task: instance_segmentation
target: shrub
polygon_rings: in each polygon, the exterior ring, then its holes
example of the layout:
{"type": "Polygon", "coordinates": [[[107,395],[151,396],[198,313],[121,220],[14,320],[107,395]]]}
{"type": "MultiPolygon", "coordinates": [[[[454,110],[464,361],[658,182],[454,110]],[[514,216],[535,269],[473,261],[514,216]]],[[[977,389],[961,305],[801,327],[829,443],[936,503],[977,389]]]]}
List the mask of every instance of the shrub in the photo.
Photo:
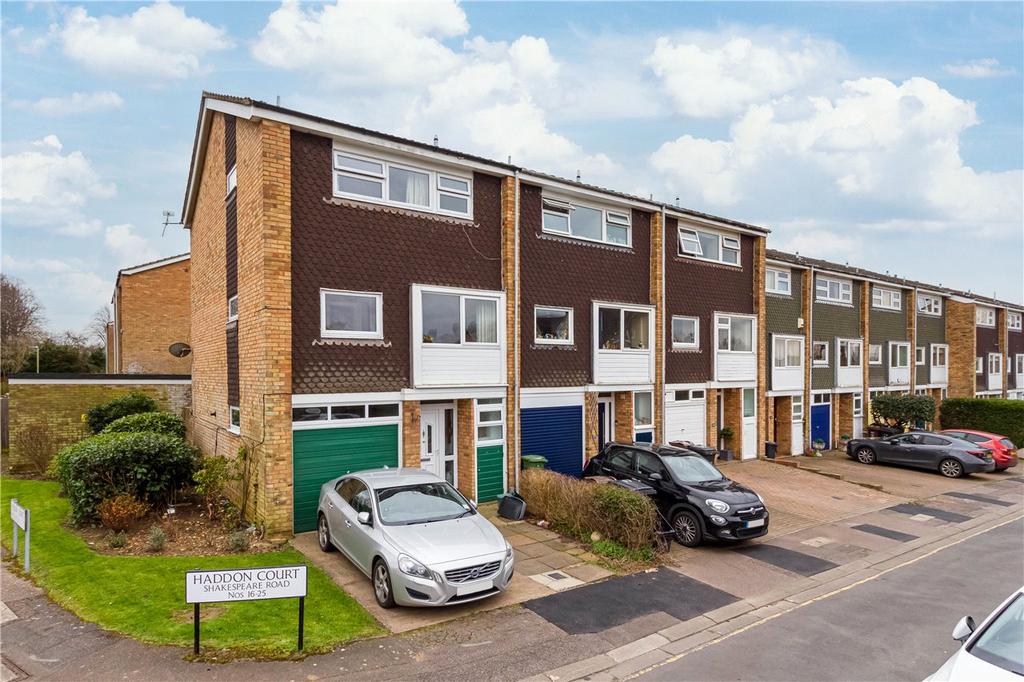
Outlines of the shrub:
{"type": "Polygon", "coordinates": [[[181,418],[176,415],[166,412],[143,412],[124,416],[116,419],[103,428],[102,433],[124,433],[147,432],[160,433],[181,438],[185,438],[185,425],[181,418]]]}
{"type": "Polygon", "coordinates": [[[161,552],[165,546],[167,538],[165,531],[159,526],[152,526],[149,531],[148,535],[147,548],[149,552],[161,552]]]}
{"type": "Polygon", "coordinates": [[[228,482],[239,478],[236,469],[235,463],[222,456],[210,456],[202,459],[201,466],[194,474],[195,492],[202,496],[207,507],[208,517],[212,520],[218,510],[220,501],[228,482]]]}
{"type": "Polygon", "coordinates": [[[876,422],[889,425],[904,430],[907,425],[935,421],[935,401],[933,397],[925,395],[902,395],[881,393],[871,399],[870,403],[872,415],[876,422]]]}
{"type": "Polygon", "coordinates": [[[228,538],[228,544],[231,551],[236,552],[243,552],[248,550],[250,543],[249,534],[245,531],[237,531],[230,534],[228,538]]]}
{"type": "Polygon", "coordinates": [[[97,512],[102,525],[114,531],[127,531],[134,522],[144,517],[148,509],[147,505],[130,494],[122,494],[102,501],[97,507],[97,512]]]}
{"type": "Polygon", "coordinates": [[[182,439],[155,433],[117,433],[94,436],[66,447],[55,457],[51,470],[69,499],[72,519],[77,524],[95,519],[97,505],[103,500],[123,494],[128,494],[152,504],[166,503],[174,491],[191,482],[196,463],[196,451],[182,439]]]}
{"type": "Polygon", "coordinates": [[[1024,401],[996,399],[962,398],[952,398],[942,401],[940,409],[940,420],[943,429],[957,428],[974,429],[1002,435],[1008,438],[1018,447],[1024,446],[1024,401]]]}
{"type": "Polygon", "coordinates": [[[576,537],[589,537],[593,531],[599,532],[603,537],[635,550],[652,547],[655,541],[658,522],[656,506],[648,497],[616,486],[586,482],[543,469],[527,469],[522,472],[520,492],[526,501],[529,513],[545,518],[553,525],[576,537]]]}
{"type": "Polygon", "coordinates": [[[18,431],[16,438],[17,447],[14,466],[19,470],[25,471],[31,474],[42,476],[46,475],[49,466],[58,448],[58,440],[48,423],[29,423],[18,431]]]}
{"type": "Polygon", "coordinates": [[[87,414],[87,421],[92,433],[98,434],[110,423],[124,416],[140,413],[155,412],[158,408],[154,400],[145,394],[137,392],[133,392],[121,396],[103,404],[91,408],[87,414]]]}
{"type": "Polygon", "coordinates": [[[123,532],[116,532],[111,535],[109,541],[110,547],[117,549],[123,548],[127,543],[127,535],[123,532]]]}

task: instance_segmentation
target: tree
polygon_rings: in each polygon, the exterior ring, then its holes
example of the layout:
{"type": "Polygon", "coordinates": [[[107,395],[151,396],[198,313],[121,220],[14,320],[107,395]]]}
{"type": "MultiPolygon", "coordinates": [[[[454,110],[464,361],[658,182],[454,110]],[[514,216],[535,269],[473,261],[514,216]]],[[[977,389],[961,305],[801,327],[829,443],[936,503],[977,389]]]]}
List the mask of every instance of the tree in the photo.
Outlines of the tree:
{"type": "Polygon", "coordinates": [[[32,291],[20,280],[0,274],[0,371],[5,375],[20,370],[23,366],[41,337],[44,320],[42,308],[32,291]]]}
{"type": "MultiPolygon", "coordinates": [[[[74,333],[69,331],[59,336],[44,339],[39,344],[39,372],[44,373],[95,373],[104,371],[105,359],[102,347],[89,345],[84,335],[74,333]]],[[[26,359],[19,371],[26,372],[36,372],[36,356],[32,352],[26,359]]]]}
{"type": "Polygon", "coordinates": [[[112,314],[108,306],[101,306],[94,314],[89,324],[86,329],[87,335],[97,344],[102,347],[106,347],[107,341],[107,330],[108,326],[113,320],[112,314]]]}
{"type": "Polygon", "coordinates": [[[935,417],[936,405],[933,397],[925,395],[902,395],[881,393],[871,399],[871,411],[876,422],[895,427],[903,431],[908,424],[919,425],[934,421],[935,417]]]}

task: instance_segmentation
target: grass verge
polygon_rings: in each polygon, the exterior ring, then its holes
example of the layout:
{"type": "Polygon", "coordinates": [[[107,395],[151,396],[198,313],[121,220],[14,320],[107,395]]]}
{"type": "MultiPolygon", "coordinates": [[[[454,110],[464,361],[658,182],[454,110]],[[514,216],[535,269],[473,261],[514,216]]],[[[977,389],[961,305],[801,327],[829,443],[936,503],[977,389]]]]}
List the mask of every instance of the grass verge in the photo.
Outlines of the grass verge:
{"type": "MultiPolygon", "coordinates": [[[[293,549],[250,555],[203,556],[114,556],[94,553],[83,540],[64,526],[68,513],[68,500],[58,497],[58,485],[54,482],[5,478],[0,481],[0,537],[9,550],[11,541],[10,498],[16,498],[31,511],[31,578],[48,593],[51,599],[84,620],[144,642],[166,645],[192,646],[191,606],[185,603],[184,576],[189,569],[238,568],[303,563],[308,566],[304,654],[323,653],[347,641],[383,633],[374,619],[322,572],[293,549]]],[[[208,605],[203,607],[202,634],[203,658],[255,657],[264,659],[287,658],[295,655],[297,628],[297,599],[208,605]]]]}

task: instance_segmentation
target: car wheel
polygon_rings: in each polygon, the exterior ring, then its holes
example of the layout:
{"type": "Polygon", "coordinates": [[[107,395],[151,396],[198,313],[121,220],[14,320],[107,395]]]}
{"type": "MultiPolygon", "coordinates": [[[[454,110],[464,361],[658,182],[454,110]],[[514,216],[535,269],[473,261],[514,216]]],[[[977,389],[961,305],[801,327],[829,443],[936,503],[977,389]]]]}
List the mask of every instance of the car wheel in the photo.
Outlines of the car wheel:
{"type": "Polygon", "coordinates": [[[701,544],[703,534],[701,528],[699,521],[693,513],[686,511],[679,511],[673,518],[672,525],[676,538],[683,546],[690,547],[695,547],[701,544]]]}
{"type": "Polygon", "coordinates": [[[372,574],[372,578],[374,593],[377,602],[382,608],[387,609],[393,608],[395,604],[392,586],[390,579],[389,571],[386,564],[383,560],[379,559],[374,563],[372,574]]]}
{"type": "Polygon", "coordinates": [[[963,475],[964,471],[962,464],[956,460],[951,458],[940,461],[939,470],[942,475],[951,478],[957,478],[963,475]]]}
{"type": "Polygon", "coordinates": [[[876,455],[872,448],[868,447],[861,447],[856,452],[856,459],[863,464],[873,464],[876,460],[876,455]]]}
{"type": "Polygon", "coordinates": [[[335,549],[330,539],[330,533],[328,523],[325,514],[318,514],[317,529],[318,543],[321,551],[326,552],[333,552],[335,549]]]}

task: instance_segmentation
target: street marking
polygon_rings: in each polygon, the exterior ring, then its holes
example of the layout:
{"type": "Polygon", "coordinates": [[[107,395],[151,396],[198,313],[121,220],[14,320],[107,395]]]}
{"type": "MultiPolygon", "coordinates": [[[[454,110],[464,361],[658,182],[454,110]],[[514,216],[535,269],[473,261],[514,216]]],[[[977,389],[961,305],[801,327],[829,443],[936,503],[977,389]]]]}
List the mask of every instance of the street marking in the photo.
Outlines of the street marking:
{"type": "Polygon", "coordinates": [[[791,608],[776,613],[743,627],[638,671],[622,679],[634,679],[654,670],[679,660],[690,654],[699,651],[801,608],[826,599],[881,577],[891,572],[902,568],[934,555],[944,550],[983,534],[1004,526],[1024,519],[1023,513],[992,526],[969,534],[957,540],[935,548],[920,556],[911,559],[845,586],[795,605],[791,608]]]}

